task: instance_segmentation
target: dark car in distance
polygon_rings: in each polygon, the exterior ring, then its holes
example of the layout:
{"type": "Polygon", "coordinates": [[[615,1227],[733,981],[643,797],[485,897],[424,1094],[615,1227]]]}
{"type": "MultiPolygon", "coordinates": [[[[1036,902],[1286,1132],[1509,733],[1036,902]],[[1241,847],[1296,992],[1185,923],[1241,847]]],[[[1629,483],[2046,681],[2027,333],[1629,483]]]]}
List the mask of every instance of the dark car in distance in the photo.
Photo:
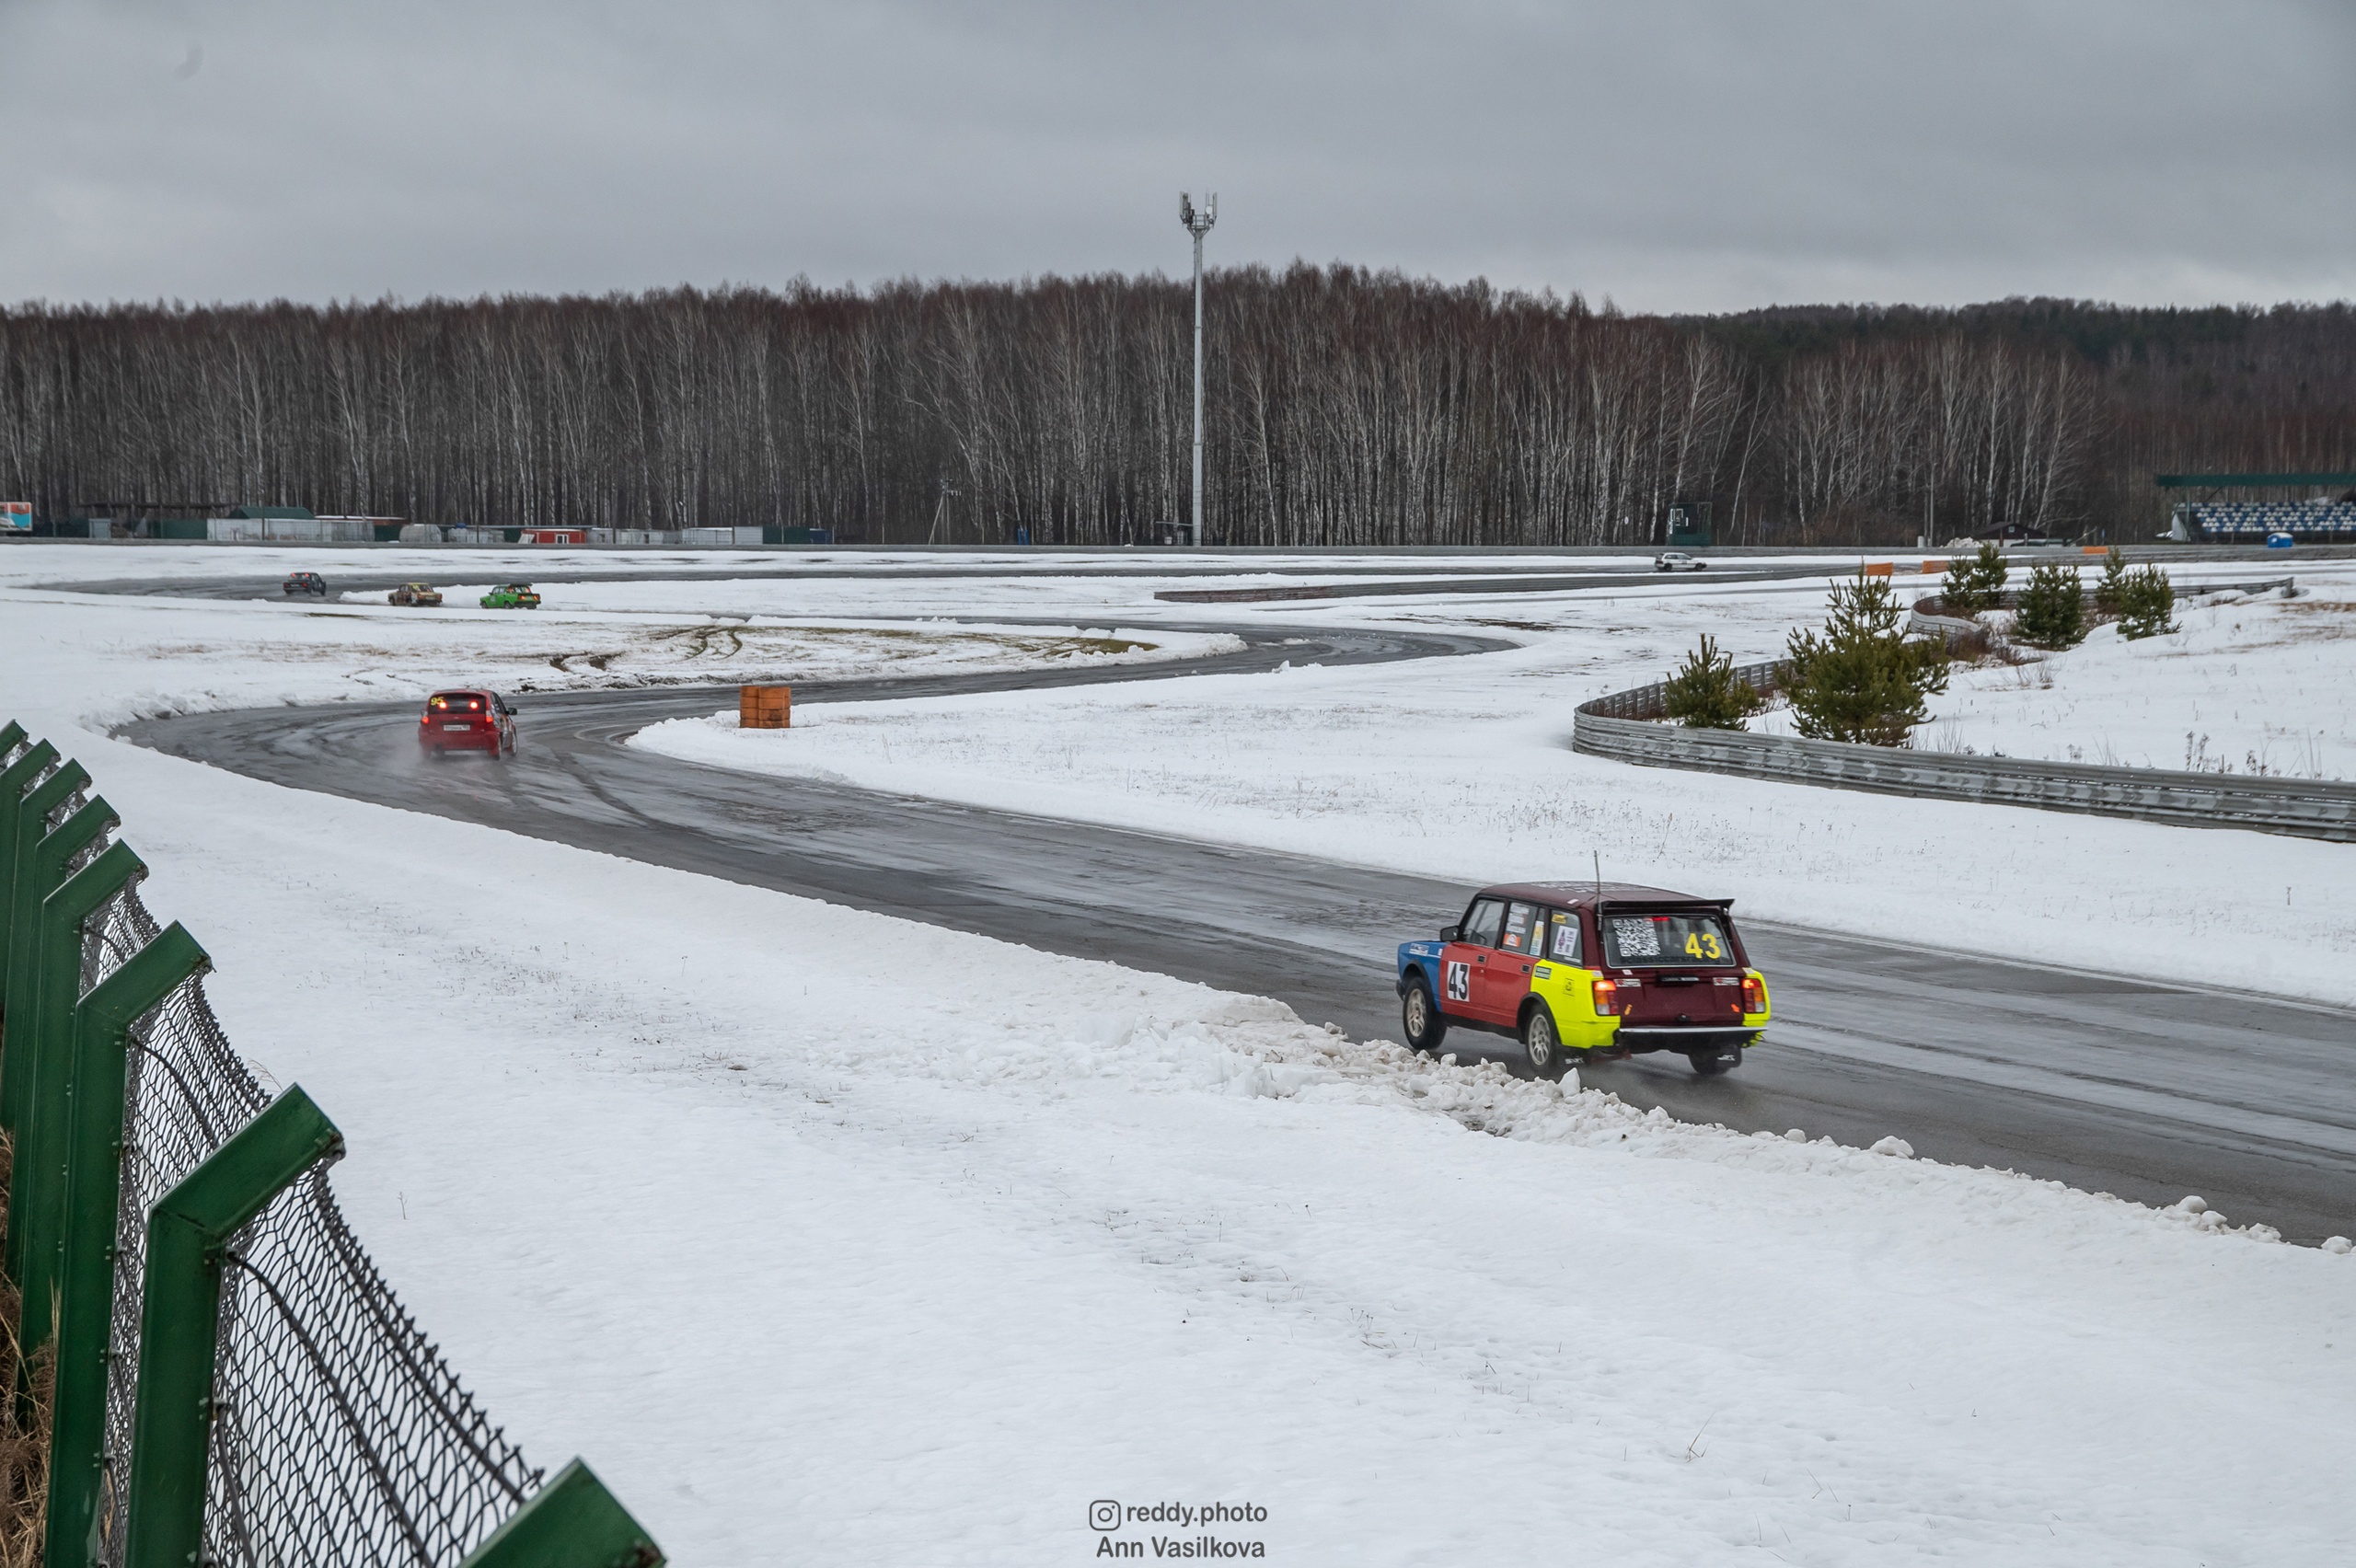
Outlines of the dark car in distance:
{"type": "Polygon", "coordinates": [[[282,584],[282,593],[289,596],[301,594],[325,598],[328,590],[322,575],[315,571],[296,571],[289,574],[282,584]]]}

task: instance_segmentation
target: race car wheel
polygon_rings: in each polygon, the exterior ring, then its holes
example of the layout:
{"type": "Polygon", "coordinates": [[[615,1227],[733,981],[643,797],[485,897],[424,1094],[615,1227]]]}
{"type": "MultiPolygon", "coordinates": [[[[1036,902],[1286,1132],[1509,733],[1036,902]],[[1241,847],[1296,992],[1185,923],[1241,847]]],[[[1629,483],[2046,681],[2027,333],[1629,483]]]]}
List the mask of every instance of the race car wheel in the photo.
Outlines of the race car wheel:
{"type": "Polygon", "coordinates": [[[1561,1078],[1567,1066],[1567,1055],[1561,1043],[1551,1011],[1542,1002],[1532,1007],[1523,1027],[1522,1039],[1529,1062],[1534,1075],[1539,1078],[1552,1080],[1561,1078]]]}
{"type": "Polygon", "coordinates": [[[1419,977],[1410,986],[1403,999],[1403,1031],[1411,1050],[1425,1053],[1436,1052],[1447,1033],[1447,1022],[1436,1006],[1428,985],[1419,977]]]}
{"type": "Polygon", "coordinates": [[[1689,1059],[1695,1073],[1700,1076],[1722,1076],[1739,1065],[1741,1058],[1739,1048],[1731,1050],[1715,1048],[1711,1050],[1689,1052],[1689,1059]]]}

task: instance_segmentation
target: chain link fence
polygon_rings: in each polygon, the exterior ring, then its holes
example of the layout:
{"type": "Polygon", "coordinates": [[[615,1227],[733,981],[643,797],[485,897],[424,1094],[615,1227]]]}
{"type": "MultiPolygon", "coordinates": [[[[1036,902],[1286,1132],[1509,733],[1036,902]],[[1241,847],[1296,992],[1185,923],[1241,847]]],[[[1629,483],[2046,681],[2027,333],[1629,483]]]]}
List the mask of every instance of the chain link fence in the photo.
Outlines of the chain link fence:
{"type": "MultiPolygon", "coordinates": [[[[455,1565],[536,1490],[542,1476],[484,1415],[391,1290],[343,1220],[322,1167],[284,1191],[233,1243],[224,1287],[205,1539],[207,1560],[234,1568],[354,1568],[360,1564],[455,1565]]],[[[115,1313],[109,1359],[107,1467],[110,1497],[124,1495],[132,1453],[146,1215],[155,1204],[265,1107],[270,1098],[227,1041],[197,979],[188,980],[133,1028],[115,1271],[115,1313]]],[[[94,986],[156,936],[159,927],[133,888],[86,925],[85,976],[94,986]]],[[[120,1563],[122,1532],[110,1515],[101,1525],[110,1563],[120,1563]]]]}
{"type": "MultiPolygon", "coordinates": [[[[341,1139],[315,1108],[307,1111],[328,1137],[294,1174],[256,1190],[248,1220],[202,1255],[218,1272],[219,1332],[209,1341],[197,1320],[158,1305],[156,1345],[143,1347],[143,1314],[167,1280],[188,1283],[186,1242],[177,1274],[148,1248],[214,1167],[237,1170],[265,1122],[307,1099],[268,1091],[230,1044],[204,994],[202,951],[181,931],[164,932],[138,893],[144,868],[88,814],[72,831],[90,838],[63,862],[46,843],[88,801],[87,784],[62,794],[71,763],[41,764],[13,724],[0,740],[0,757],[49,808],[34,813],[29,797],[0,801],[10,859],[0,870],[0,922],[11,964],[0,1007],[12,1010],[7,1046],[29,1054],[4,1067],[21,1080],[58,1084],[70,1105],[78,1090],[98,1124],[64,1138],[67,1189],[80,1189],[87,1160],[121,1185],[88,1184],[87,1286],[65,1285],[89,1350],[87,1398],[68,1400],[61,1379],[57,1410],[76,1412],[89,1447],[52,1451],[57,1463],[81,1452],[84,1505],[50,1521],[49,1553],[82,1564],[190,1563],[199,1568],[516,1568],[520,1564],[660,1564],[660,1550],[578,1460],[549,1482],[479,1408],[367,1255],[341,1212],[327,1175],[341,1139]],[[158,1396],[148,1377],[158,1360],[204,1389],[202,1438],[181,1448],[191,1492],[152,1519],[137,1447],[154,1412],[177,1421],[188,1404],[158,1396]],[[112,1090],[91,1052],[110,996],[137,997],[113,1016],[122,1096],[119,1143],[110,1141],[112,1090]],[[76,979],[81,1006],[61,1020],[28,978],[48,972],[76,979]],[[43,902],[80,876],[65,907],[89,910],[75,938],[43,902]],[[178,1517],[186,1535],[159,1554],[151,1526],[178,1517]],[[203,1463],[201,1533],[194,1492],[198,1458],[203,1463]],[[198,1355],[172,1354],[174,1333],[198,1355]]],[[[43,1216],[73,1206],[18,1169],[24,1201],[43,1216]]],[[[48,1130],[33,1170],[60,1170],[59,1133],[48,1130]]]]}

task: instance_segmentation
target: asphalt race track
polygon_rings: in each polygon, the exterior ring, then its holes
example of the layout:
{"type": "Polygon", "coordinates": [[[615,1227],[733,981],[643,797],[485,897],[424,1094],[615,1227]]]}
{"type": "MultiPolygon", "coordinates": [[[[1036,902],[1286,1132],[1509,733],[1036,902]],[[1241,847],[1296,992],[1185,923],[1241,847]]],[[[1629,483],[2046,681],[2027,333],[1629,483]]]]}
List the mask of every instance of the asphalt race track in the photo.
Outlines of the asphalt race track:
{"type": "MultiPolygon", "coordinates": [[[[620,742],[649,722],[733,708],[733,686],[518,695],[522,751],[505,765],[470,757],[429,764],[415,752],[411,703],[246,710],[143,721],[123,732],[139,743],[273,782],[466,820],[645,861],[1284,999],[1312,1023],[1334,1021],[1357,1037],[1399,1038],[1389,955],[1397,940],[1433,932],[1461,911],[1466,887],[1287,856],[1166,836],[696,767],[632,751],[620,742]]],[[[1865,1143],[1894,1132],[1931,1159],[2010,1168],[2157,1205],[2197,1192],[2236,1224],[2262,1220],[2304,1241],[2356,1232],[2356,1086],[2348,1068],[2356,1014],[2242,995],[1977,958],[1745,920],[1744,934],[1774,990],[1777,1023],[1735,1075],[1701,1080],[1676,1056],[1588,1066],[1585,1083],[1687,1119],[1865,1143]]],[[[1500,645],[1469,635],[1305,628],[1237,629],[1249,650],[1178,665],[795,686],[797,704],[1269,668],[1281,662],[1337,663],[1478,652],[1500,645]]],[[[1447,1048],[1521,1064],[1509,1042],[1459,1032],[1447,1048]]]]}

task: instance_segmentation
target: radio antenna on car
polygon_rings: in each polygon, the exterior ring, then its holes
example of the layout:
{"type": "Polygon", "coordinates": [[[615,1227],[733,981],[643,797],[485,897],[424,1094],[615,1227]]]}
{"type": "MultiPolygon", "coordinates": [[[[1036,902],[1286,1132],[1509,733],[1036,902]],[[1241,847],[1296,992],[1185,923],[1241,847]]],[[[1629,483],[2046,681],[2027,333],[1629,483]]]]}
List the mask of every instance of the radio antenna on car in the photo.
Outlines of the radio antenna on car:
{"type": "Polygon", "coordinates": [[[1600,864],[1600,849],[1592,852],[1594,859],[1594,881],[1596,899],[1600,910],[1601,896],[1601,884],[1600,864]]]}

